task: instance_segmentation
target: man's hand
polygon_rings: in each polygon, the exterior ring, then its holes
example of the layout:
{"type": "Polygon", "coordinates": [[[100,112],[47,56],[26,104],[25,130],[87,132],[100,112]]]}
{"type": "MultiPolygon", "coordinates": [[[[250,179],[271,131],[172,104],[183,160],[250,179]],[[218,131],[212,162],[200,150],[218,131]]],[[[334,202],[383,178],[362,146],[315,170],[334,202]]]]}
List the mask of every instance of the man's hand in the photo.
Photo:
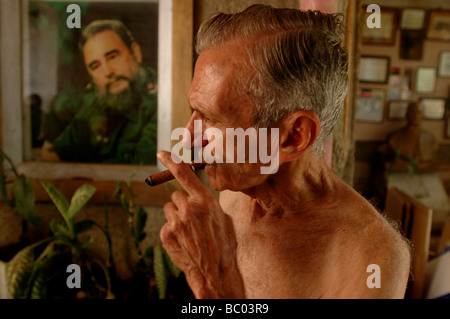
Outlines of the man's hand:
{"type": "Polygon", "coordinates": [[[171,201],[164,206],[164,211],[167,222],[161,229],[160,237],[164,247],[174,262],[185,274],[188,283],[196,298],[245,298],[243,281],[237,265],[236,254],[236,238],[232,222],[229,216],[223,212],[216,197],[198,178],[186,163],[175,164],[172,160],[170,152],[159,152],[157,156],[163,165],[167,167],[186,191],[176,191],[172,194],[171,201]]]}

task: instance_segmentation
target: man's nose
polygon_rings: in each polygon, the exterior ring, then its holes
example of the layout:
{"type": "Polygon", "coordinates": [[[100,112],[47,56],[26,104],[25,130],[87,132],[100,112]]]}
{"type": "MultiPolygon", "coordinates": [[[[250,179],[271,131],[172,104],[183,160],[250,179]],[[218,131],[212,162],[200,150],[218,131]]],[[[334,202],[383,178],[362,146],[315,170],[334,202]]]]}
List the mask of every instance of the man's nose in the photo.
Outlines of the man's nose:
{"type": "Polygon", "coordinates": [[[115,69],[111,62],[106,61],[104,64],[104,73],[107,78],[112,78],[115,74],[115,69]]]}
{"type": "Polygon", "coordinates": [[[200,146],[203,147],[208,144],[208,140],[204,139],[203,140],[204,128],[201,120],[197,119],[192,115],[185,127],[185,130],[183,135],[182,144],[183,148],[190,150],[200,146]]]}

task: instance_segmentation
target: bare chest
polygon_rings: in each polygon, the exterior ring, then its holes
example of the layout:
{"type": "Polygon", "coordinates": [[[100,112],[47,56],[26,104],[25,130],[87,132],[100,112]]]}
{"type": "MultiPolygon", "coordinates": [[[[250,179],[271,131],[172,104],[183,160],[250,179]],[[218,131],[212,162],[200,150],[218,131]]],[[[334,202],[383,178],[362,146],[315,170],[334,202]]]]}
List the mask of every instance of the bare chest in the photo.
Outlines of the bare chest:
{"type": "Polygon", "coordinates": [[[319,241],[314,241],[313,236],[307,237],[299,231],[286,229],[278,234],[264,234],[256,232],[241,234],[238,238],[238,246],[237,255],[238,263],[246,288],[246,294],[248,298],[298,298],[302,296],[309,298],[313,296],[320,297],[321,277],[324,266],[326,251],[322,246],[323,238],[319,241]]]}

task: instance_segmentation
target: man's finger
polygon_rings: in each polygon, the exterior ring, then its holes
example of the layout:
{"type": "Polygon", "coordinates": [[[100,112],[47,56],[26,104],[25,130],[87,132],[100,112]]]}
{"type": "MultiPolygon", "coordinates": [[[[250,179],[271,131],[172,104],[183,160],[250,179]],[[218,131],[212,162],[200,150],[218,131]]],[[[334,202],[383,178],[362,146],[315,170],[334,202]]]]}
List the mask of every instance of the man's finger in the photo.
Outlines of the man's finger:
{"type": "Polygon", "coordinates": [[[178,164],[173,161],[170,152],[161,151],[156,154],[161,163],[168,168],[176,179],[189,195],[191,195],[205,192],[206,188],[195,174],[191,169],[188,164],[182,162],[178,164]]]}

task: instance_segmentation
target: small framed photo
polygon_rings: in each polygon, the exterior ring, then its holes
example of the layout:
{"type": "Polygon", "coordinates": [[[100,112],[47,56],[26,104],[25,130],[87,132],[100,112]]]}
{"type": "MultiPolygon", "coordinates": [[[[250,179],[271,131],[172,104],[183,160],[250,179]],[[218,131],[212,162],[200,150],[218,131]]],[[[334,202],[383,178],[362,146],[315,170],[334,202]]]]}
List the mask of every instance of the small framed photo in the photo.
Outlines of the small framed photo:
{"type": "Polygon", "coordinates": [[[361,56],[359,68],[359,81],[369,83],[387,83],[389,74],[390,62],[390,57],[384,56],[361,56]]]}
{"type": "Polygon", "coordinates": [[[426,10],[424,9],[415,9],[411,8],[411,9],[407,8],[409,9],[403,9],[402,12],[400,25],[401,29],[406,30],[422,30],[424,27],[425,18],[426,14],[426,10]]]}
{"type": "Polygon", "coordinates": [[[423,113],[423,115],[424,119],[433,120],[442,120],[444,117],[445,111],[446,99],[444,98],[422,98],[420,101],[420,107],[423,113]]]}
{"type": "Polygon", "coordinates": [[[355,118],[357,121],[364,122],[379,123],[383,122],[384,117],[385,101],[385,97],[386,95],[385,90],[379,89],[360,89],[357,96],[356,103],[356,109],[355,118]]]}
{"type": "Polygon", "coordinates": [[[401,34],[400,36],[402,45],[400,47],[400,59],[411,60],[421,60],[422,58],[423,46],[424,40],[422,31],[412,30],[401,30],[401,34]]]}
{"type": "Polygon", "coordinates": [[[440,55],[439,63],[438,76],[443,77],[450,77],[450,51],[442,51],[440,55]]]}
{"type": "Polygon", "coordinates": [[[447,41],[450,40],[450,11],[442,10],[437,11],[431,11],[427,31],[427,38],[437,40],[447,41]]]}
{"type": "Polygon", "coordinates": [[[407,108],[408,108],[410,101],[406,100],[391,100],[389,101],[388,110],[388,119],[391,120],[404,120],[406,117],[407,108]]]}
{"type": "Polygon", "coordinates": [[[417,93],[432,93],[435,91],[436,81],[436,77],[437,69],[433,67],[420,67],[417,69],[416,78],[416,83],[415,88],[417,93]]]}
{"type": "Polygon", "coordinates": [[[395,45],[395,33],[397,26],[397,9],[385,8],[381,9],[380,20],[381,28],[370,28],[369,26],[370,16],[373,12],[367,12],[367,6],[363,8],[365,13],[364,20],[362,24],[362,39],[364,44],[395,45]]]}

